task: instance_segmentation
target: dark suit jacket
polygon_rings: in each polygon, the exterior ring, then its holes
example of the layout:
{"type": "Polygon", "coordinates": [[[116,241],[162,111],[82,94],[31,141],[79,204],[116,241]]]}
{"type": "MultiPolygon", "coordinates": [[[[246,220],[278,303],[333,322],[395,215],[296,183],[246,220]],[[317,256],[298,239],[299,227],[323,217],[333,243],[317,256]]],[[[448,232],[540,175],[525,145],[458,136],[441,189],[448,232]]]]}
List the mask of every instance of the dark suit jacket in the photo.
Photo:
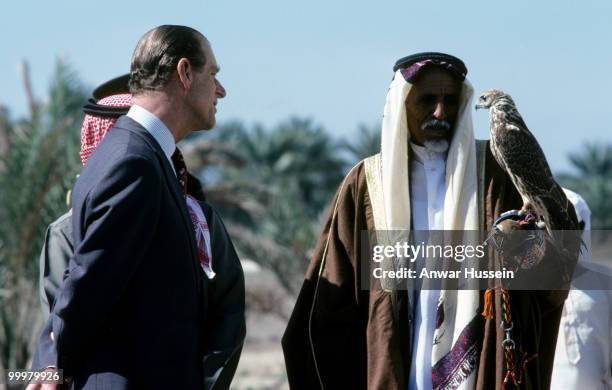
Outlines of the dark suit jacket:
{"type": "MultiPolygon", "coordinates": [[[[229,389],[236,370],[245,336],[245,291],[243,270],[230,238],[219,216],[207,202],[199,201],[200,205],[205,215],[210,230],[213,265],[216,276],[213,281],[208,281],[208,288],[203,294],[208,300],[205,324],[204,347],[204,390],[229,389]]],[[[40,291],[44,314],[48,316],[63,279],[73,252],[72,235],[72,212],[69,211],[49,225],[40,258],[40,291]]],[[[51,323],[47,322],[39,340],[33,362],[33,369],[40,370],[51,365],[54,360],[54,345],[49,336],[51,323]]],[[[190,176],[188,192],[199,199],[204,199],[199,181],[194,177],[190,176]]]]}
{"type": "Polygon", "coordinates": [[[75,388],[163,388],[202,389],[203,327],[207,301],[204,295],[206,280],[199,265],[191,222],[172,167],[155,139],[137,123],[128,117],[121,117],[90,158],[75,186],[72,199],[74,255],[70,262],[69,271],[53,309],[50,320],[55,339],[57,357],[56,366],[64,370],[64,376],[74,376],[75,388]]]}

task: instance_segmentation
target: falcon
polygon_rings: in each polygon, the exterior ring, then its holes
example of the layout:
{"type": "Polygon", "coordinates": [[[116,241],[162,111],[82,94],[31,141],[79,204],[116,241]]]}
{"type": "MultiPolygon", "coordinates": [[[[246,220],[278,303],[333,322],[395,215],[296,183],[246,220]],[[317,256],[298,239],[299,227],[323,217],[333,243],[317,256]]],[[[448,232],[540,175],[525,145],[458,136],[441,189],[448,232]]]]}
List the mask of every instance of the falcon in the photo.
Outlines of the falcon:
{"type": "Polygon", "coordinates": [[[496,161],[507,173],[522,198],[523,202],[521,213],[535,213],[544,223],[549,234],[553,237],[553,231],[564,230],[579,230],[578,221],[574,210],[561,187],[553,178],[549,165],[539,144],[524,122],[511,96],[500,90],[492,89],[485,92],[480,96],[476,109],[482,108],[489,109],[490,117],[490,149],[496,161]]]}

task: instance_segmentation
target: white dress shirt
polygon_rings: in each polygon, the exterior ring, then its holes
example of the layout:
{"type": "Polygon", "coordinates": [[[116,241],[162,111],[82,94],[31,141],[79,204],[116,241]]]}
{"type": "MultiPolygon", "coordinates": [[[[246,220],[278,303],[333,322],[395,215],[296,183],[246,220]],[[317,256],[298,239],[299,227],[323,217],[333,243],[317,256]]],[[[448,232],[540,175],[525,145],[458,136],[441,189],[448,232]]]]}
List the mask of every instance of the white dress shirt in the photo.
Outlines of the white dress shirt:
{"type": "Polygon", "coordinates": [[[133,104],[126,115],[141,125],[150,133],[160,146],[168,160],[176,176],[175,168],[172,159],[172,155],[176,148],[174,137],[166,125],[158,118],[153,114],[144,108],[135,104],[133,104]]]}
{"type": "MultiPolygon", "coordinates": [[[[444,224],[443,214],[445,191],[446,154],[429,151],[424,147],[410,143],[412,151],[410,169],[410,192],[412,227],[414,231],[423,230],[443,230],[444,224]]],[[[431,355],[435,328],[436,310],[440,294],[440,290],[422,290],[417,292],[418,296],[416,300],[413,347],[408,390],[425,389],[430,390],[432,386],[431,355]]],[[[417,276],[423,263],[417,261],[417,276]]]]}

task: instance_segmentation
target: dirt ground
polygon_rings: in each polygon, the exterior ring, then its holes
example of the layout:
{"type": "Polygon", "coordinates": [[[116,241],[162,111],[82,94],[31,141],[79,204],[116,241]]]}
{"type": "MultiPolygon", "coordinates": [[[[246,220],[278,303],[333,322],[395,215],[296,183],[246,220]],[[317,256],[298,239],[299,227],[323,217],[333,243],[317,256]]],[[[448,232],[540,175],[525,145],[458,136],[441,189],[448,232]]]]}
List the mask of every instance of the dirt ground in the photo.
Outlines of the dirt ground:
{"type": "Polygon", "coordinates": [[[247,336],[237,371],[231,389],[242,390],[289,389],[281,346],[281,338],[286,326],[295,298],[286,291],[271,272],[261,269],[258,265],[248,261],[243,261],[247,299],[247,336]]]}

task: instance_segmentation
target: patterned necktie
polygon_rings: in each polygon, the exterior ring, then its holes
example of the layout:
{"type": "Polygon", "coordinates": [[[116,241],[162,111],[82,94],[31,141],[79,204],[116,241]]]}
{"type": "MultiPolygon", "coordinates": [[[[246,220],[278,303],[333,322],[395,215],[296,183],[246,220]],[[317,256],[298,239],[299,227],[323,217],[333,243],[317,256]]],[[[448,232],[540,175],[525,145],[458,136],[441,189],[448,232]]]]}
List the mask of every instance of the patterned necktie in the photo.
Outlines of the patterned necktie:
{"type": "Polygon", "coordinates": [[[182,153],[180,151],[177,147],[171,158],[174,166],[180,188],[184,196],[187,192],[187,170],[182,153]]]}
{"type": "Polygon", "coordinates": [[[206,218],[200,205],[196,199],[187,194],[187,182],[188,178],[187,169],[182,154],[177,147],[172,156],[172,160],[177,176],[179,185],[186,201],[187,209],[194,229],[199,261],[201,266],[209,279],[213,279],[216,275],[212,267],[212,255],[210,239],[210,233],[206,218]]]}

